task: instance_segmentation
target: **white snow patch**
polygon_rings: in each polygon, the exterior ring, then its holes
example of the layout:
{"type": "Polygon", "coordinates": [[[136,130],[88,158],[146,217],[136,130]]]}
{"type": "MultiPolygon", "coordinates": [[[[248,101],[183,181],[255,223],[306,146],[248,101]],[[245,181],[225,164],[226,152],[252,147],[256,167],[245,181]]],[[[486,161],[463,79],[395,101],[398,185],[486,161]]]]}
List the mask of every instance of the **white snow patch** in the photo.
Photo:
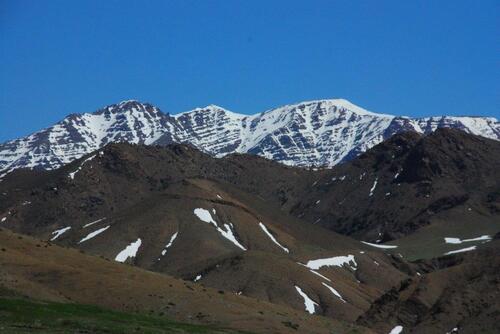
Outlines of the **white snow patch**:
{"type": "Polygon", "coordinates": [[[460,238],[446,237],[444,239],[446,243],[453,244],[460,244],[466,242],[470,242],[487,240],[491,240],[492,238],[491,236],[487,235],[482,235],[482,236],[474,238],[461,240],[460,238]]]}
{"type": "Polygon", "coordinates": [[[209,211],[205,209],[201,208],[196,208],[195,210],[194,208],[194,213],[198,218],[204,222],[213,224],[213,225],[217,227],[217,223],[214,221],[209,211]]]}
{"type": "Polygon", "coordinates": [[[161,255],[164,256],[166,254],[167,250],[167,249],[171,247],[175,239],[177,238],[178,232],[174,233],[171,237],[169,241],[166,245],[164,249],[162,251],[161,255]]]}
{"type": "Polygon", "coordinates": [[[376,178],[373,184],[371,189],[370,190],[369,197],[373,196],[373,192],[376,188],[378,182],[378,178],[376,178]]]}
{"type": "Polygon", "coordinates": [[[363,241],[360,241],[363,243],[370,246],[383,249],[393,249],[398,247],[399,246],[393,245],[383,245],[375,244],[363,241]]]}
{"type": "Polygon", "coordinates": [[[326,287],[336,296],[345,303],[346,303],[346,302],[337,290],[327,284],[323,282],[321,283],[326,287]]]}
{"type": "Polygon", "coordinates": [[[106,217],[104,217],[90,223],[84,225],[83,228],[86,228],[93,225],[98,223],[106,219],[106,217]]]}
{"type": "Polygon", "coordinates": [[[281,245],[276,239],[270,232],[262,222],[259,222],[259,225],[266,235],[278,246],[282,249],[283,249],[284,252],[289,253],[289,249],[281,245]]]}
{"type": "Polygon", "coordinates": [[[398,334],[402,333],[403,329],[403,326],[397,325],[399,326],[396,326],[391,330],[389,334],[398,334]]]}
{"type": "Polygon", "coordinates": [[[300,287],[296,286],[295,287],[296,289],[299,294],[304,300],[305,309],[308,313],[313,314],[315,313],[315,305],[319,305],[315,302],[304,293],[300,287]]]}
{"type": "Polygon", "coordinates": [[[230,225],[226,224],[224,224],[224,226],[225,230],[219,227],[218,225],[212,217],[209,211],[205,209],[201,208],[196,208],[195,210],[194,208],[194,213],[198,218],[204,222],[209,223],[214,225],[219,233],[224,237],[243,250],[247,250],[244,246],[240,244],[234,235],[230,225]]]}
{"type": "Polygon", "coordinates": [[[357,270],[356,269],[357,264],[355,260],[354,255],[348,255],[346,256],[339,256],[328,258],[313,260],[307,261],[309,262],[305,265],[309,268],[315,270],[319,269],[324,266],[333,266],[342,267],[346,264],[350,266],[353,270],[357,270]],[[351,265],[351,261],[353,264],[355,265],[351,265]]]}
{"type": "Polygon", "coordinates": [[[111,225],[109,225],[105,227],[97,230],[88,234],[88,235],[78,242],[78,244],[80,244],[98,235],[107,230],[110,226],[111,225]]]}
{"type": "Polygon", "coordinates": [[[53,232],[52,231],[52,235],[54,235],[50,240],[50,241],[54,241],[55,240],[61,235],[67,231],[71,229],[71,227],[67,227],[60,229],[53,232]]]}
{"type": "Polygon", "coordinates": [[[134,242],[130,244],[115,257],[115,261],[120,262],[125,262],[128,258],[132,258],[135,257],[142,243],[141,239],[139,238],[134,242]]]}
{"type": "Polygon", "coordinates": [[[475,250],[476,248],[476,246],[473,246],[465,248],[452,251],[450,251],[443,254],[445,255],[449,255],[457,253],[465,252],[475,250]]]}

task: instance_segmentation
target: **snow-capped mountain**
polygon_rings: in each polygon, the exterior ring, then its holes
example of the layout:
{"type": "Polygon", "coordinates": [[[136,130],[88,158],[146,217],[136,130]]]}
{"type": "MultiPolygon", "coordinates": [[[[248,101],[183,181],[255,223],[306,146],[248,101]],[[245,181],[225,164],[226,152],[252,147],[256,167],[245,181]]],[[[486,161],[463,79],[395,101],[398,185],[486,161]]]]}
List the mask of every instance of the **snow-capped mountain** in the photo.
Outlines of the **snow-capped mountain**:
{"type": "Polygon", "coordinates": [[[10,141],[0,145],[0,170],[13,169],[24,167],[32,168],[39,167],[45,169],[53,169],[70,162],[111,142],[126,142],[146,144],[151,144],[166,132],[175,133],[176,121],[168,115],[163,113],[157,108],[149,104],[144,104],[134,101],[124,101],[120,103],[108,106],[93,113],[77,114],[70,115],[54,125],[25,137],[10,141]]]}
{"type": "Polygon", "coordinates": [[[128,142],[142,144],[167,144],[173,142],[189,143],[201,150],[219,157],[232,153],[247,153],[260,155],[289,165],[300,166],[330,166],[351,159],[396,133],[403,131],[415,131],[421,133],[429,133],[440,127],[458,128],[470,133],[500,140],[500,122],[492,117],[457,117],[447,116],[424,118],[415,118],[395,116],[370,112],[342,99],[330,99],[305,102],[284,106],[253,115],[243,115],[212,105],[171,116],[162,112],[154,106],[134,101],[126,101],[106,107],[93,113],[73,114],[52,126],[25,137],[0,144],[0,170],[7,171],[23,167],[53,169],[74,160],[111,142],[128,142]]]}

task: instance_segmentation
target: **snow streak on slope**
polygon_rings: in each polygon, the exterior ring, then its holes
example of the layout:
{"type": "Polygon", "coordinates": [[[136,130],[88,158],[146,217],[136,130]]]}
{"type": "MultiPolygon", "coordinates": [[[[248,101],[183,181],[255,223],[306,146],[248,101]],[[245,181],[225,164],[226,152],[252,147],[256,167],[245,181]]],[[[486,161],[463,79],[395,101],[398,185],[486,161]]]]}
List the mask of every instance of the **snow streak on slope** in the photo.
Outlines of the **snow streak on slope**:
{"type": "Polygon", "coordinates": [[[50,240],[50,241],[54,241],[55,240],[60,236],[67,231],[71,229],[71,227],[67,227],[60,229],[53,232],[52,231],[52,235],[54,235],[50,240]]]}
{"type": "Polygon", "coordinates": [[[346,303],[346,302],[337,290],[327,284],[323,282],[322,281],[322,285],[323,285],[329,290],[337,297],[343,302],[346,303]]]}
{"type": "Polygon", "coordinates": [[[84,225],[83,226],[82,228],[86,228],[93,225],[98,223],[106,219],[106,217],[104,217],[84,225]]]}
{"type": "Polygon", "coordinates": [[[296,286],[295,287],[296,291],[298,292],[300,296],[304,299],[304,303],[305,309],[308,313],[313,314],[315,313],[315,306],[318,305],[317,303],[313,301],[310,297],[305,294],[300,287],[296,286]]]}
{"type": "Polygon", "coordinates": [[[238,114],[214,105],[196,109],[173,116],[163,113],[154,106],[133,101],[123,101],[92,113],[70,115],[55,125],[25,137],[0,144],[0,176],[11,170],[22,167],[52,169],[62,166],[111,142],[125,142],[141,144],[169,144],[173,142],[189,143],[201,150],[218,157],[233,153],[248,153],[263,156],[289,165],[302,166],[332,166],[342,161],[349,160],[396,133],[403,131],[414,131],[427,134],[440,127],[451,127],[500,141],[500,123],[494,117],[452,117],[448,116],[421,118],[398,117],[370,112],[342,99],[311,101],[288,105],[253,115],[238,114]]]}
{"type": "Polygon", "coordinates": [[[107,230],[110,226],[111,225],[109,225],[105,227],[97,230],[88,234],[88,235],[79,241],[78,244],[80,244],[90,239],[91,239],[107,230]]]}
{"type": "Polygon", "coordinates": [[[360,241],[363,243],[370,246],[383,249],[391,249],[399,247],[396,245],[383,245],[371,243],[363,241],[360,241]]]}
{"type": "Polygon", "coordinates": [[[196,208],[193,213],[202,221],[211,224],[215,226],[217,230],[222,236],[230,241],[238,247],[246,251],[246,249],[236,238],[232,229],[234,228],[233,226],[228,224],[224,224],[224,229],[220,228],[217,223],[212,217],[209,211],[205,209],[201,208],[196,208]]]}
{"type": "Polygon", "coordinates": [[[289,253],[289,249],[281,245],[262,222],[259,222],[259,225],[264,232],[273,242],[274,243],[284,251],[284,252],[289,253]]]}
{"type": "Polygon", "coordinates": [[[444,239],[446,243],[453,244],[460,244],[465,242],[484,241],[488,241],[492,239],[492,237],[488,235],[482,235],[482,236],[474,238],[466,239],[461,240],[460,238],[446,237],[444,239]]]}
{"type": "Polygon", "coordinates": [[[471,251],[475,250],[478,247],[476,246],[473,246],[469,247],[456,250],[450,251],[443,254],[445,255],[449,255],[459,253],[471,251]]]}
{"type": "MultiPolygon", "coordinates": [[[[177,237],[178,236],[178,232],[175,232],[171,237],[169,241],[166,245],[164,249],[162,250],[161,255],[162,256],[164,256],[167,252],[168,248],[170,248],[177,237]]],[[[160,258],[157,259],[160,260],[160,258]]]]}

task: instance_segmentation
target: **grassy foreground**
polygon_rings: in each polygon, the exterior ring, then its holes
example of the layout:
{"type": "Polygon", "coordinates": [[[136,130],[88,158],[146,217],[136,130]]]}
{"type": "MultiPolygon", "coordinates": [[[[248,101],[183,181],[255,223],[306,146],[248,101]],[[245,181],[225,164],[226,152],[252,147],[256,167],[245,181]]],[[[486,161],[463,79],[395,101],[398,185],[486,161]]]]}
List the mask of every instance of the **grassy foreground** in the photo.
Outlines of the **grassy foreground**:
{"type": "Polygon", "coordinates": [[[237,333],[234,331],[214,328],[206,326],[179,323],[153,316],[112,311],[89,305],[41,302],[15,298],[0,297],[0,333],[90,333],[190,333],[237,333]]]}

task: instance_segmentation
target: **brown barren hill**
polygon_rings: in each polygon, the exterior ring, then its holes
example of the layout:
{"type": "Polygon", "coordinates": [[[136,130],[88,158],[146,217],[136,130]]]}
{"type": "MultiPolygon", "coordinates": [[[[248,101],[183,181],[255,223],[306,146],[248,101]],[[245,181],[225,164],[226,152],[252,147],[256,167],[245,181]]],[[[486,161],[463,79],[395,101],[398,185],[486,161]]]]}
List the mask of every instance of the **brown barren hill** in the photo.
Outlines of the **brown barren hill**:
{"type": "Polygon", "coordinates": [[[311,316],[299,311],[231,293],[226,293],[156,273],[85,254],[78,250],[61,247],[53,244],[17,234],[1,229],[0,234],[0,243],[2,247],[0,254],[0,285],[5,288],[31,298],[52,301],[72,303],[92,304],[116,310],[161,315],[184,322],[208,324],[259,333],[290,333],[290,324],[296,327],[292,332],[305,333],[350,333],[372,333],[366,329],[318,316],[311,316]]]}

